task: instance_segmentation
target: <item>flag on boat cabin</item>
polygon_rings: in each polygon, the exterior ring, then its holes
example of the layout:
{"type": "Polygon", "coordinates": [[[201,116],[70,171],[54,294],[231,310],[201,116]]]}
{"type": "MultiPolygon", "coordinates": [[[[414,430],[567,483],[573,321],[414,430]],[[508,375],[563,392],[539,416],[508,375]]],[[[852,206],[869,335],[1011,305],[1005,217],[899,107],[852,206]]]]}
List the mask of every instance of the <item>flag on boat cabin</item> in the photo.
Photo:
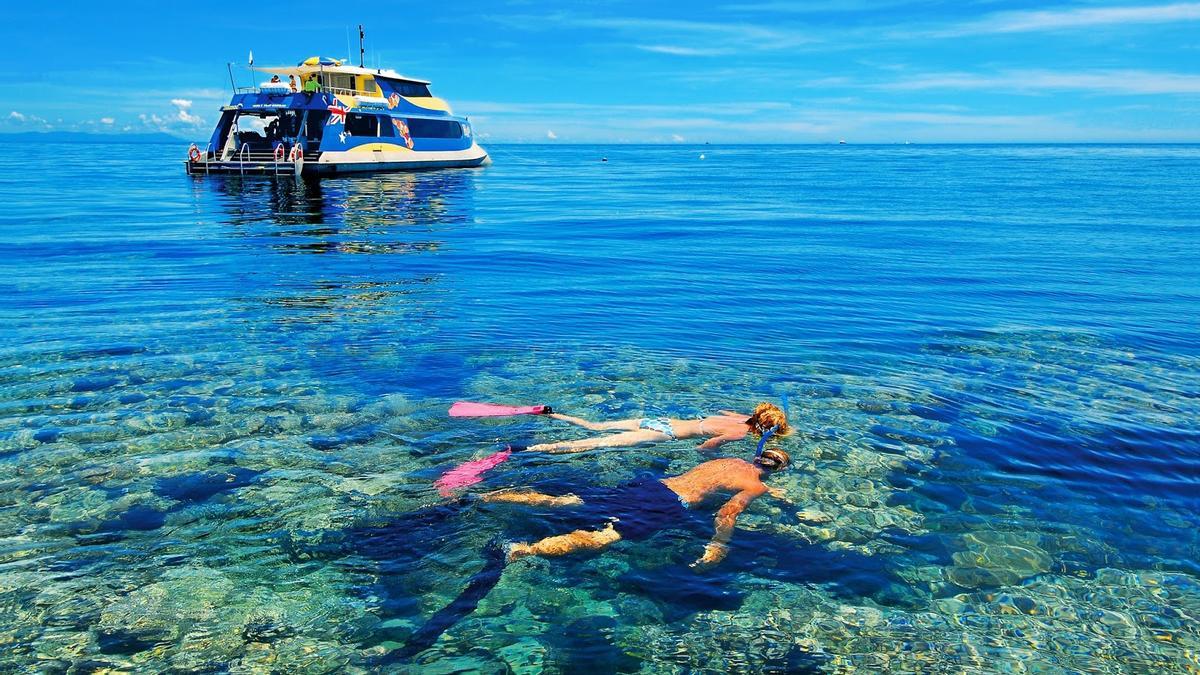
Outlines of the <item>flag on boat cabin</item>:
{"type": "Polygon", "coordinates": [[[346,123],[346,116],[350,109],[350,108],[343,105],[339,100],[335,100],[334,103],[327,108],[331,113],[327,125],[342,124],[346,123]]]}
{"type": "Polygon", "coordinates": [[[248,62],[250,66],[252,66],[254,62],[253,54],[252,50],[249,51],[248,62]]]}

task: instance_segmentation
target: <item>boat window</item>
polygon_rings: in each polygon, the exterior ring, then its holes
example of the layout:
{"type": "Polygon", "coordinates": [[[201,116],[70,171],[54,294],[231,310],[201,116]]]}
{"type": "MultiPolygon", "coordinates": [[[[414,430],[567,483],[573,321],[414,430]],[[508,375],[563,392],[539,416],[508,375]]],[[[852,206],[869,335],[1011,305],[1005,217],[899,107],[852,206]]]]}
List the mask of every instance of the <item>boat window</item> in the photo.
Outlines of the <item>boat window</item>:
{"type": "Polygon", "coordinates": [[[347,115],[347,119],[345,125],[345,129],[347,133],[353,136],[378,136],[379,125],[378,122],[378,116],[352,113],[347,115]]]}
{"type": "Polygon", "coordinates": [[[416,118],[412,118],[407,121],[412,136],[419,138],[461,138],[463,134],[461,124],[455,121],[439,120],[416,118]]]}
{"type": "Polygon", "coordinates": [[[350,74],[334,73],[327,73],[324,75],[327,86],[336,89],[351,91],[354,90],[354,76],[350,74]]]}
{"type": "Polygon", "coordinates": [[[430,97],[431,95],[427,85],[423,84],[408,82],[398,82],[394,84],[396,92],[403,96],[414,97],[430,97]]]}
{"type": "Polygon", "coordinates": [[[384,117],[379,120],[380,124],[379,129],[379,136],[384,137],[393,137],[397,136],[395,127],[390,118],[384,117]]]}

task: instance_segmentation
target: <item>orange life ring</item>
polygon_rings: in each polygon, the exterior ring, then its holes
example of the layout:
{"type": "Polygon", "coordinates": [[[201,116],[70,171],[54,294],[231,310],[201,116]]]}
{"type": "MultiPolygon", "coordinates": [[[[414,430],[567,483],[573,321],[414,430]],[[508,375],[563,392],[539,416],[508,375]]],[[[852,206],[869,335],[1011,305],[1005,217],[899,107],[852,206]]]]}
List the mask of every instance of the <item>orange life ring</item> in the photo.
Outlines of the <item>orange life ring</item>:
{"type": "Polygon", "coordinates": [[[194,163],[199,162],[201,158],[201,154],[196,144],[191,144],[189,148],[188,153],[189,161],[194,163]]]}
{"type": "Polygon", "coordinates": [[[275,161],[280,161],[284,159],[285,153],[283,145],[281,144],[275,146],[274,153],[275,161]]]}
{"type": "Polygon", "coordinates": [[[292,146],[291,150],[288,155],[288,161],[293,162],[297,161],[303,157],[303,150],[299,144],[292,146]]]}

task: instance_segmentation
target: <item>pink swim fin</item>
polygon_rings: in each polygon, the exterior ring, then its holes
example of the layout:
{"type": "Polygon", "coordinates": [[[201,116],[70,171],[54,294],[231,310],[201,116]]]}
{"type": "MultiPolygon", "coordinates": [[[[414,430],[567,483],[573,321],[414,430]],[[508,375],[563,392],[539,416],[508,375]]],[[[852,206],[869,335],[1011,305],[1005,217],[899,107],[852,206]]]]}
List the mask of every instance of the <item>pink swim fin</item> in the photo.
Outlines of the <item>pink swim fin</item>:
{"type": "Polygon", "coordinates": [[[450,497],[458,490],[481,482],[483,474],[506,461],[512,453],[512,445],[481,459],[466,462],[448,471],[433,483],[443,497],[450,497]]]}
{"type": "Polygon", "coordinates": [[[449,410],[449,417],[493,417],[512,416],[526,414],[548,414],[552,411],[550,406],[544,405],[522,406],[512,406],[495,404],[460,401],[453,404],[449,410]]]}

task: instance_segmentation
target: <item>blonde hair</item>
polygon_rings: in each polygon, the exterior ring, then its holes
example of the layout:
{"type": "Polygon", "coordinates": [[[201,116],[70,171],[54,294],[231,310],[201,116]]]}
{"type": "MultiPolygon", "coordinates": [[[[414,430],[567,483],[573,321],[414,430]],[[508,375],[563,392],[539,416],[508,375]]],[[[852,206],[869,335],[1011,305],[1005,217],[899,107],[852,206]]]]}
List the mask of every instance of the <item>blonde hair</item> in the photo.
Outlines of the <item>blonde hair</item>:
{"type": "Polygon", "coordinates": [[[755,433],[761,435],[773,427],[777,427],[776,435],[787,435],[791,433],[791,429],[784,411],[776,405],[766,402],[761,402],[756,407],[750,418],[745,421],[755,433]]]}

